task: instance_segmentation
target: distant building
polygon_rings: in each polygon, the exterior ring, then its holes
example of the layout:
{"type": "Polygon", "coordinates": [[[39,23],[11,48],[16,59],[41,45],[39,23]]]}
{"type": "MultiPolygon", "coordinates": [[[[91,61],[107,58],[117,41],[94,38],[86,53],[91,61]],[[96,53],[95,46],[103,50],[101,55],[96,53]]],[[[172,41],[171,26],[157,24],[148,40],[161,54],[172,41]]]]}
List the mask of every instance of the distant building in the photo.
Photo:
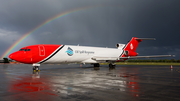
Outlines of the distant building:
{"type": "Polygon", "coordinates": [[[9,63],[9,62],[8,58],[4,58],[0,60],[0,63],[9,63]]]}
{"type": "Polygon", "coordinates": [[[9,63],[9,62],[8,58],[2,58],[4,59],[4,63],[9,63]]]}

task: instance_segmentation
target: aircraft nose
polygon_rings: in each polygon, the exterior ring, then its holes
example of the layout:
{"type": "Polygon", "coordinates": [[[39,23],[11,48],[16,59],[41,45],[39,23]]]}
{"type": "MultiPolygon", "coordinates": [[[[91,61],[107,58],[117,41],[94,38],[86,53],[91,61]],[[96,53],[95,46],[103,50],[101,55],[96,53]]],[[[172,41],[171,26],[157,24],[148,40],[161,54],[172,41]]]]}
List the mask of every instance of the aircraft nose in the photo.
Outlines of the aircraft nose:
{"type": "Polygon", "coordinates": [[[9,55],[9,58],[13,60],[14,60],[13,55],[13,53],[9,55]]]}
{"type": "Polygon", "coordinates": [[[21,62],[23,62],[24,58],[23,59],[23,54],[18,51],[16,52],[15,52],[9,55],[9,58],[16,61],[21,62]]]}
{"type": "Polygon", "coordinates": [[[18,60],[19,56],[17,52],[15,52],[9,55],[10,60],[11,59],[14,60],[18,60]]]}

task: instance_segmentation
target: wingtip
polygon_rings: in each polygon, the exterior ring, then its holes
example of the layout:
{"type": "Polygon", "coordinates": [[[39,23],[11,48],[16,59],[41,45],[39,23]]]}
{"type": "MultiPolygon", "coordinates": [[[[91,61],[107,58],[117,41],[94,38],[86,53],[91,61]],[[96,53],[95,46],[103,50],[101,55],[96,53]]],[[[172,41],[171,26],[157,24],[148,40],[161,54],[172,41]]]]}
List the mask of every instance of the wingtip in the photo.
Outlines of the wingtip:
{"type": "Polygon", "coordinates": [[[175,57],[175,55],[170,55],[173,57],[175,57]]]}

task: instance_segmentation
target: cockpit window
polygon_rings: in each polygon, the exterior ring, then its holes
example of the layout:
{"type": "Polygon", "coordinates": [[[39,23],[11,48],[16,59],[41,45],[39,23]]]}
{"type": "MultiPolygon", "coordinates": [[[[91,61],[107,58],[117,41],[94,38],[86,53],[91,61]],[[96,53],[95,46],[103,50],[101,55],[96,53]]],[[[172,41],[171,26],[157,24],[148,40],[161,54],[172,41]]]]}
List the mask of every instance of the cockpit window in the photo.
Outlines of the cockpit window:
{"type": "Polygon", "coordinates": [[[24,49],[20,49],[19,51],[24,51],[24,49]]]}
{"type": "Polygon", "coordinates": [[[18,51],[31,51],[31,49],[21,49],[18,51]]]}

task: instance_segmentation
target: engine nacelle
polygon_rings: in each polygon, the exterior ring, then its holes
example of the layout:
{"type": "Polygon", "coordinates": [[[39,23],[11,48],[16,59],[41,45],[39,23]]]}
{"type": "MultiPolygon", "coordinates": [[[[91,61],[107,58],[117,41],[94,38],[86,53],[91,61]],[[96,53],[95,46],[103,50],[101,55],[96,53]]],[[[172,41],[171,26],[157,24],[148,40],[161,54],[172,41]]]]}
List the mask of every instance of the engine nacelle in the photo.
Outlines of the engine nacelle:
{"type": "Polygon", "coordinates": [[[139,54],[135,53],[137,52],[131,51],[126,50],[125,52],[124,50],[124,55],[127,56],[137,56],[139,54]]]}
{"type": "Polygon", "coordinates": [[[120,43],[116,44],[116,46],[119,50],[120,47],[121,49],[127,44],[118,44],[120,43]]]}

